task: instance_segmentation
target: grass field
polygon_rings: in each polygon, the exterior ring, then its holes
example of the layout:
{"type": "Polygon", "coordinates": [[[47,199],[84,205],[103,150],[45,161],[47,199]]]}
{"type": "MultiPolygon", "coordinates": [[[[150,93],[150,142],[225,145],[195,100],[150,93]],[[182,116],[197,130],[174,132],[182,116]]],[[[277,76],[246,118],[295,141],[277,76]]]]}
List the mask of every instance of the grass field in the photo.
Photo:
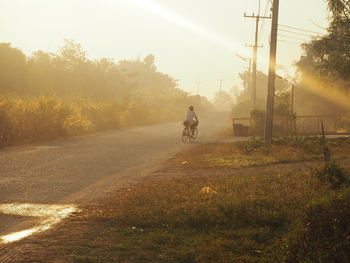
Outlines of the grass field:
{"type": "MultiPolygon", "coordinates": [[[[76,215],[55,229],[37,236],[37,242],[45,243],[45,253],[28,256],[40,262],[52,262],[59,258],[61,262],[131,262],[135,263],[148,262],[204,263],[215,262],[221,263],[238,262],[346,262],[350,260],[348,253],[350,249],[350,215],[349,162],[346,169],[335,163],[324,169],[316,168],[294,172],[288,172],[271,167],[270,172],[254,172],[243,175],[234,175],[225,168],[221,174],[211,176],[210,168],[200,176],[188,177],[193,169],[183,165],[180,171],[184,178],[156,180],[125,189],[98,205],[88,207],[81,213],[76,215]]],[[[222,153],[226,154],[234,145],[200,145],[183,153],[189,163],[195,163],[197,157],[191,151],[204,152],[212,147],[216,149],[210,156],[219,158],[222,153]]],[[[343,148],[346,143],[332,142],[333,146],[343,148]]],[[[200,163],[201,167],[212,168],[209,162],[200,163]]],[[[246,154],[256,155],[255,149],[246,154]]]]}
{"type": "MultiPolygon", "coordinates": [[[[274,143],[269,147],[265,147],[261,140],[255,139],[245,142],[223,143],[211,143],[203,145],[199,145],[192,148],[188,151],[182,152],[177,155],[168,162],[168,165],[175,168],[179,168],[183,166],[184,161],[188,167],[197,169],[200,168],[241,168],[255,166],[261,166],[282,163],[290,163],[304,161],[320,160],[324,158],[322,145],[320,143],[320,138],[314,137],[304,137],[297,140],[292,139],[276,139],[274,143]]],[[[327,141],[332,154],[333,158],[338,159],[350,159],[350,138],[340,138],[327,141]]]]}

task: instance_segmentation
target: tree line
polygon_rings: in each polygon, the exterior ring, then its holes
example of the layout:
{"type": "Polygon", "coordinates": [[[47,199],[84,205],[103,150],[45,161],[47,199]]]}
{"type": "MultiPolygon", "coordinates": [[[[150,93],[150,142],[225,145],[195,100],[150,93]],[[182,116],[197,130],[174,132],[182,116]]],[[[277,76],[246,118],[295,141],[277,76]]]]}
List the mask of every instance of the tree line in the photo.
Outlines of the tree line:
{"type": "Polygon", "coordinates": [[[27,57],[20,49],[12,47],[9,43],[0,43],[0,143],[6,143],[27,140],[48,139],[67,135],[84,133],[93,131],[159,123],[168,121],[181,120],[188,105],[194,105],[198,110],[211,108],[211,103],[204,97],[191,95],[178,88],[175,79],[157,70],[154,55],[149,55],[143,59],[123,60],[117,63],[111,59],[89,59],[85,50],[78,44],[71,40],[65,40],[64,46],[56,53],[49,53],[38,51],[27,57]]]}

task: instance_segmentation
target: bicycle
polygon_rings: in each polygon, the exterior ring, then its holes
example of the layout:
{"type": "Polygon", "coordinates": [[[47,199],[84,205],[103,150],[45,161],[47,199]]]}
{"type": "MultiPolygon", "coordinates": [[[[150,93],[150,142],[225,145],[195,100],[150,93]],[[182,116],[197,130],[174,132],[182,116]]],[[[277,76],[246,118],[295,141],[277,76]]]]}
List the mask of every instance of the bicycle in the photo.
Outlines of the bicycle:
{"type": "Polygon", "coordinates": [[[194,127],[191,129],[189,124],[186,122],[183,123],[184,127],[182,134],[182,142],[185,143],[188,141],[192,143],[195,142],[198,136],[198,123],[196,123],[194,127]]]}

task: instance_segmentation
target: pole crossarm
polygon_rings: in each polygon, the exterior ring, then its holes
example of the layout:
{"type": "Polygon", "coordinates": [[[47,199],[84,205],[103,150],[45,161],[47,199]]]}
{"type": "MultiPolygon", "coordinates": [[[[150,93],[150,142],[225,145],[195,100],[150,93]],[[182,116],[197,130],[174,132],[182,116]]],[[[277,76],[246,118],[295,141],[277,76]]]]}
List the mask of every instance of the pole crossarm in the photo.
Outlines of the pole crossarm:
{"type": "Polygon", "coordinates": [[[257,19],[255,18],[262,19],[270,19],[273,17],[271,15],[267,17],[267,16],[254,15],[254,12],[253,15],[246,15],[246,13],[244,13],[244,17],[247,18],[253,18],[257,19]]]}
{"type": "Polygon", "coordinates": [[[246,44],[245,47],[253,48],[257,47],[258,48],[263,48],[264,46],[262,44],[260,45],[246,44]]]}

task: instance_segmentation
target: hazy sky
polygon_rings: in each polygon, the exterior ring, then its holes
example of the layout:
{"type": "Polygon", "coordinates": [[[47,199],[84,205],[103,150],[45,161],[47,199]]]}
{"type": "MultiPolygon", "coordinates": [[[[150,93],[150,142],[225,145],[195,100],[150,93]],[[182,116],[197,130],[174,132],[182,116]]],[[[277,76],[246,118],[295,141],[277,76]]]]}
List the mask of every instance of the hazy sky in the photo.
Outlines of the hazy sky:
{"type": "MultiPolygon", "coordinates": [[[[244,11],[250,14],[258,11],[258,0],[110,0],[0,0],[0,42],[11,42],[14,47],[18,47],[28,55],[39,49],[49,52],[56,52],[59,46],[63,46],[63,39],[72,39],[81,44],[91,58],[109,57],[116,60],[143,58],[149,54],[154,54],[156,58],[156,66],[160,71],[180,80],[179,87],[187,91],[195,93],[198,79],[200,82],[200,93],[211,98],[220,85],[218,79],[223,79],[223,89],[229,91],[234,84],[241,84],[237,74],[247,68],[247,64],[234,56],[235,51],[244,56],[250,56],[252,51],[244,46],[254,41],[255,20],[243,18],[244,11]]],[[[325,32],[313,23],[326,27],[328,14],[325,0],[280,0],[280,24],[307,29],[312,31],[325,32]]],[[[278,47],[277,63],[286,67],[289,71],[294,72],[291,65],[300,57],[301,51],[298,44],[279,42],[278,47]]],[[[260,49],[258,69],[266,71],[268,63],[270,21],[265,21],[261,34],[261,43],[265,47],[260,49]]],[[[281,34],[302,39],[309,39],[308,36],[291,34],[287,32],[279,32],[281,34]]],[[[261,12],[263,15],[268,0],[261,0],[261,12]]],[[[281,36],[285,40],[296,42],[302,41],[281,36]]]]}

